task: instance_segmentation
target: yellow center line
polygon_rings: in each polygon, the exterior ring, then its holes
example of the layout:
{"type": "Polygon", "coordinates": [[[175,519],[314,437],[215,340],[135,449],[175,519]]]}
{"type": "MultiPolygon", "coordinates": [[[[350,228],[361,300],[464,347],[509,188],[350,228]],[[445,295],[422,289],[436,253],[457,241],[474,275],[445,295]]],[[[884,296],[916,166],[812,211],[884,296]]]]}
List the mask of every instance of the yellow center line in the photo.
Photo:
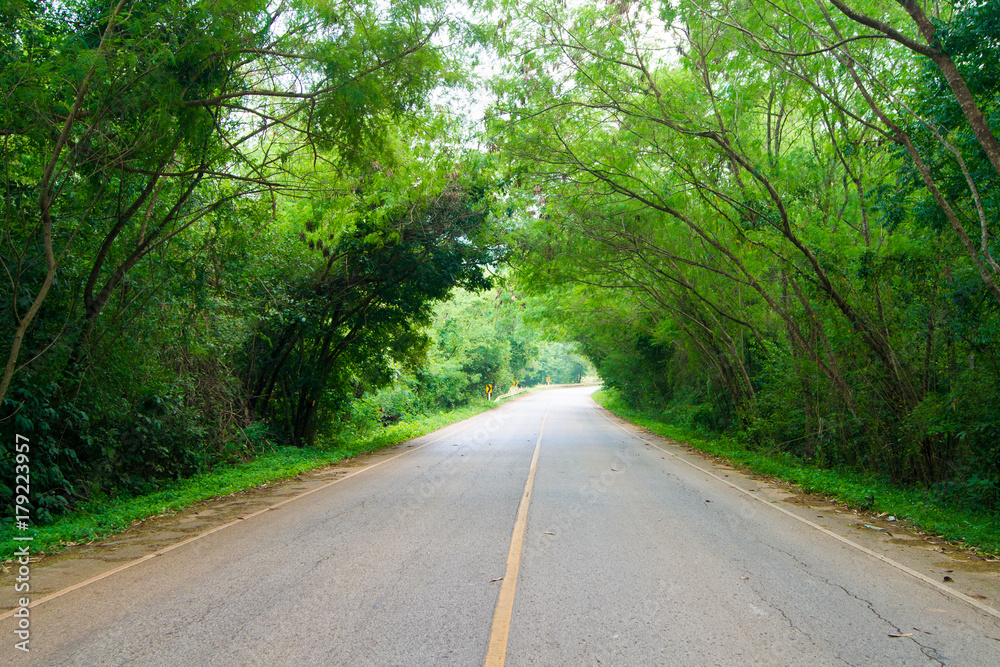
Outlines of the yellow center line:
{"type": "Polygon", "coordinates": [[[488,651],[484,663],[485,667],[500,667],[504,665],[512,616],[513,606],[529,506],[544,429],[549,411],[547,407],[533,454],[523,495],[519,506],[508,555],[506,570],[503,579],[494,615],[488,651]]]}

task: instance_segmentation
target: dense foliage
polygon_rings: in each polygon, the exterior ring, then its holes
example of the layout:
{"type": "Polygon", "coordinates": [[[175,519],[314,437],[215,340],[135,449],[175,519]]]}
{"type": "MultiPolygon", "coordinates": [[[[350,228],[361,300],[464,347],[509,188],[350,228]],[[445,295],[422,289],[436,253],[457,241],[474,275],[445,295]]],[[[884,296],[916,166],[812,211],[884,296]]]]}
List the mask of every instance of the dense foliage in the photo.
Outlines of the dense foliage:
{"type": "Polygon", "coordinates": [[[533,204],[537,220],[520,232],[518,264],[525,289],[551,299],[550,316],[568,328],[609,384],[636,406],[665,410],[684,421],[709,428],[738,431],[751,441],[826,465],[864,468],[900,482],[932,486],[941,494],[978,507],[1000,508],[1000,267],[997,263],[997,183],[1000,167],[997,67],[1000,50],[996,3],[973,0],[927,5],[904,0],[894,3],[833,0],[829,3],[625,2],[512,4],[502,32],[508,70],[497,80],[490,139],[511,162],[533,204]]]}
{"type": "MultiPolygon", "coordinates": [[[[319,424],[362,384],[375,388],[388,383],[387,363],[421,351],[432,302],[444,299],[452,287],[488,288],[487,266],[501,258],[490,201],[497,189],[487,163],[462,154],[461,137],[429,99],[443,87],[463,84],[457,52],[476,37],[436,2],[299,2],[274,4],[255,0],[118,2],[24,0],[0,8],[0,152],[3,164],[2,261],[7,288],[0,290],[0,342],[5,365],[0,390],[4,430],[32,440],[32,499],[40,519],[101,494],[140,491],[247,454],[268,443],[312,443],[319,424]]],[[[13,437],[4,438],[0,463],[0,491],[9,499],[13,486],[13,437]]]]}
{"type": "Polygon", "coordinates": [[[425,356],[415,364],[396,366],[397,379],[394,385],[371,397],[370,403],[383,423],[390,423],[399,419],[463,406],[476,397],[486,397],[489,386],[495,398],[519,389],[549,384],[577,383],[594,374],[594,368],[578,353],[576,344],[546,341],[547,333],[535,324],[541,315],[541,304],[501,289],[480,294],[464,291],[456,292],[451,300],[437,305],[428,329],[428,344],[425,356]]]}
{"type": "Polygon", "coordinates": [[[362,218],[334,244],[324,247],[321,240],[312,248],[324,258],[322,268],[308,276],[289,279],[284,300],[278,308],[268,294],[264,301],[271,312],[257,323],[255,334],[247,344],[245,386],[249,388],[249,408],[258,414],[285,422],[294,444],[314,443],[318,416],[327,400],[333,409],[350,397],[361,398],[366,388],[390,384],[392,364],[403,360],[427,343],[418,327],[429,322],[432,302],[444,299],[454,287],[484,290],[492,285],[482,268],[498,259],[500,255],[480,238],[488,212],[472,193],[450,186],[434,198],[391,213],[388,221],[397,231],[395,241],[368,241],[374,230],[370,222],[362,218]]]}

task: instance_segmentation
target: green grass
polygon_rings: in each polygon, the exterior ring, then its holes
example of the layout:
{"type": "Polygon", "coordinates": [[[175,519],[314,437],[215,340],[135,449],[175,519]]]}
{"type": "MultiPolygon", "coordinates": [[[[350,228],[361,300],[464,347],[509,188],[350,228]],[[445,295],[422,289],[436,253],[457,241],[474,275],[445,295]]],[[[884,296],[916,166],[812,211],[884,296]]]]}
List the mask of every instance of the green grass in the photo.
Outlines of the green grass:
{"type": "MultiPolygon", "coordinates": [[[[177,512],[201,501],[294,477],[303,472],[362,454],[372,452],[431,432],[448,425],[471,417],[495,406],[484,401],[451,412],[427,416],[380,429],[366,437],[347,442],[334,442],[322,447],[301,448],[283,447],[260,455],[249,462],[218,467],[212,471],[169,483],[156,492],[134,497],[120,497],[85,503],[76,510],[46,525],[37,526],[22,535],[34,535],[30,545],[31,554],[53,553],[71,544],[87,542],[106,537],[126,529],[134,523],[153,516],[177,512]]],[[[0,561],[8,560],[21,544],[13,540],[14,528],[5,523],[0,530],[0,561]]]]}
{"type": "Polygon", "coordinates": [[[789,454],[755,451],[725,435],[711,434],[657,420],[652,416],[627,407],[612,391],[602,389],[593,395],[594,400],[613,413],[652,432],[685,444],[704,452],[727,460],[744,469],[790,482],[800,487],[804,492],[829,497],[856,508],[863,508],[873,498],[872,512],[884,512],[909,521],[920,530],[943,537],[948,540],[987,554],[1000,554],[1000,518],[993,514],[972,512],[966,509],[947,506],[935,501],[925,490],[898,488],[879,478],[850,471],[822,469],[811,465],[789,454]]]}

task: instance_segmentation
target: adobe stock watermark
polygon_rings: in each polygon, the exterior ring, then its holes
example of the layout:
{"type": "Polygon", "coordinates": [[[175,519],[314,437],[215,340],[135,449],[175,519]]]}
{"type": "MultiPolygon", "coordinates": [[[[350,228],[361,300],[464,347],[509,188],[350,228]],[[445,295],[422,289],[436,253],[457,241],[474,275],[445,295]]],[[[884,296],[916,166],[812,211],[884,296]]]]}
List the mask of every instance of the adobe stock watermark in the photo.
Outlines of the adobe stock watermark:
{"type": "Polygon", "coordinates": [[[545,553],[551,551],[561,536],[571,525],[584,519],[588,512],[588,508],[598,503],[635,465],[635,456],[630,456],[625,448],[616,448],[611,454],[611,465],[577,489],[577,501],[568,504],[547,523],[542,531],[534,531],[529,537],[529,548],[545,553]]]}
{"type": "Polygon", "coordinates": [[[400,522],[410,518],[429,500],[438,494],[448,479],[454,476],[463,464],[471,460],[472,455],[488,446],[492,438],[500,434],[510,421],[507,415],[497,411],[491,411],[481,425],[476,426],[471,436],[456,434],[456,440],[460,437],[465,444],[460,444],[455,456],[447,457],[433,472],[410,484],[404,491],[405,496],[404,509],[399,516],[400,522]]]}
{"type": "MultiPolygon", "coordinates": [[[[558,557],[555,552],[564,536],[588,518],[588,514],[616,488],[624,483],[630,473],[641,459],[643,452],[636,447],[624,445],[613,450],[610,457],[610,462],[600,474],[590,478],[587,484],[581,485],[574,494],[576,500],[563,506],[562,510],[550,519],[540,531],[533,531],[529,538],[528,548],[537,554],[558,557]]],[[[677,582],[657,577],[655,585],[648,586],[646,596],[636,602],[636,616],[639,621],[649,624],[661,621],[664,613],[682,594],[677,582]]]]}
{"type": "Polygon", "coordinates": [[[15,592],[22,595],[17,599],[14,613],[15,625],[14,631],[15,639],[14,648],[29,653],[30,633],[30,546],[33,536],[27,534],[31,524],[30,489],[30,443],[28,437],[18,434],[15,437],[15,476],[14,515],[16,531],[22,534],[15,534],[13,540],[17,543],[14,558],[17,567],[14,585],[15,592]]]}

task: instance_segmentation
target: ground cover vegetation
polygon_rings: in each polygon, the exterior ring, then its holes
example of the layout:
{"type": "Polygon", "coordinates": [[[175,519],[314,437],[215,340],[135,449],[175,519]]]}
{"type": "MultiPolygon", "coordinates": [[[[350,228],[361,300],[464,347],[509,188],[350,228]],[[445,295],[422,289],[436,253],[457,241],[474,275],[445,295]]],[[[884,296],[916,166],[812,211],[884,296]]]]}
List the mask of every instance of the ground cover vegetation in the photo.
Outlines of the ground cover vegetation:
{"type": "Polygon", "coordinates": [[[898,486],[929,490],[938,500],[996,516],[1000,511],[1000,270],[995,258],[998,231],[1000,11],[996,3],[835,0],[828,2],[621,2],[511,4],[497,30],[507,69],[492,82],[498,100],[489,117],[489,140],[513,167],[536,220],[515,233],[520,284],[575,339],[622,402],[679,424],[736,434],[753,449],[788,455],[821,467],[868,473],[898,486]]]}

